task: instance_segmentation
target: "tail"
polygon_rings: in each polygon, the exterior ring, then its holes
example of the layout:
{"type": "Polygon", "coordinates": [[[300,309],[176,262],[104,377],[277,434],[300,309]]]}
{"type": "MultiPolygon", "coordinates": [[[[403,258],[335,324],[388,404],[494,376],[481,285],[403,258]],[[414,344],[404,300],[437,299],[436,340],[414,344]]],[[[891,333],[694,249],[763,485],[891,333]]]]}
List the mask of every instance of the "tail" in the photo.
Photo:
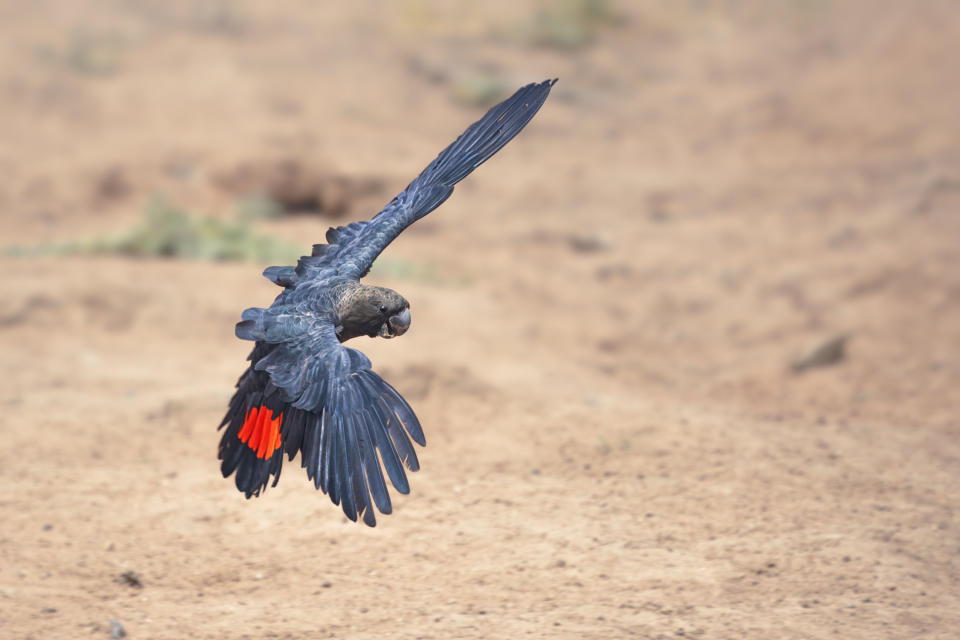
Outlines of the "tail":
{"type": "MultiPolygon", "coordinates": [[[[291,430],[289,406],[283,402],[282,392],[270,383],[268,374],[254,371],[252,365],[241,377],[220,428],[226,427],[220,442],[218,456],[221,461],[221,471],[225,478],[234,473],[236,486],[248,498],[259,495],[273,478],[273,487],[279,481],[284,450],[290,443],[291,430]]],[[[260,342],[255,348],[251,358],[266,346],[260,342]]]]}

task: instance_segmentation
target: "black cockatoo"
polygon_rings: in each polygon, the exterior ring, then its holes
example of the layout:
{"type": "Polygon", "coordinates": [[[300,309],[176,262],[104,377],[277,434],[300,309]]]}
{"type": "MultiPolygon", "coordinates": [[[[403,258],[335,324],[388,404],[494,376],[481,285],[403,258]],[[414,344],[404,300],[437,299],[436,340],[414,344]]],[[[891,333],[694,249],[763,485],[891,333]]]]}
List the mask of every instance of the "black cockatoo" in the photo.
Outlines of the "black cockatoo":
{"type": "Polygon", "coordinates": [[[314,245],[312,255],[301,257],[296,266],[269,266],[263,275],[284,288],[269,308],[247,308],[236,328],[237,337],[255,342],[248,367],[241,377],[220,428],[225,427],[218,450],[224,477],[234,474],[237,488],[250,498],[278,481],[285,452],[292,459],[299,452],[308,476],[354,522],[359,516],[368,526],[375,526],[374,505],[385,515],[392,511],[383,469],[398,493],[410,492],[404,466],[414,472],[420,467],[411,440],[425,446],[424,433],[412,409],[396,390],[371,370],[371,363],[362,353],[341,344],[357,336],[392,338],[406,333],[411,321],[409,303],[393,290],[359,283],[376,258],[404,229],[442,204],[452,194],[454,185],[497,152],[524,128],[544,103],[555,80],[525,86],[486,113],[431,162],[427,168],[371,220],[327,230],[326,243],[314,245]]]}

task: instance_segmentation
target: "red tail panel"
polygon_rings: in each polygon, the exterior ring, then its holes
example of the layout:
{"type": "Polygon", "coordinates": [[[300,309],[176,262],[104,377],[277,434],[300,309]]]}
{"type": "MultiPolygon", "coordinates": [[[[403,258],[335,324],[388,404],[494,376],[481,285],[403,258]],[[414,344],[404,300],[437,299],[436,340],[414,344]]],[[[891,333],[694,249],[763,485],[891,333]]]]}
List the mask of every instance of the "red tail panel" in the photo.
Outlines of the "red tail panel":
{"type": "Polygon", "coordinates": [[[274,419],[272,409],[262,406],[251,408],[246,415],[245,420],[238,434],[238,438],[256,453],[257,458],[264,459],[272,457],[273,453],[283,445],[280,430],[283,416],[282,412],[274,419]]]}

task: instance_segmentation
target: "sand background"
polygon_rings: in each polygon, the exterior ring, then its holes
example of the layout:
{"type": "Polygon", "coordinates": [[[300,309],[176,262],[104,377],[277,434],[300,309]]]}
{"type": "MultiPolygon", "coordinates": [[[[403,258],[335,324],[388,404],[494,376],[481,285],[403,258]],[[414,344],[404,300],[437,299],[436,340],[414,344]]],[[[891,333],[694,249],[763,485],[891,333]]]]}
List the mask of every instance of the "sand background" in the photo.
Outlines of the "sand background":
{"type": "Polygon", "coordinates": [[[583,29],[590,43],[543,33],[544,2],[181,3],[54,1],[0,4],[0,341],[0,479],[0,638],[109,638],[112,618],[133,638],[954,638],[960,625],[960,420],[960,82],[960,15],[952,2],[620,2],[583,29]],[[411,491],[374,530],[348,522],[293,462],[263,498],[247,501],[219,474],[216,429],[249,348],[232,334],[241,309],[269,304],[277,289],[258,275],[266,263],[79,254],[10,255],[9,247],[51,247],[128,230],[158,194],[186,210],[230,220],[245,194],[223,177],[280,161],[302,166],[339,206],[254,222],[256,230],[309,249],[330,225],[371,216],[483,110],[483,98],[547,76],[561,80],[529,129],[461,185],[452,199],[393,243],[372,281],[397,289],[412,303],[413,329],[399,341],[354,341],[417,410],[428,438],[411,491]],[[797,374],[787,367],[796,354],[842,333],[851,335],[843,361],[797,374]]]}

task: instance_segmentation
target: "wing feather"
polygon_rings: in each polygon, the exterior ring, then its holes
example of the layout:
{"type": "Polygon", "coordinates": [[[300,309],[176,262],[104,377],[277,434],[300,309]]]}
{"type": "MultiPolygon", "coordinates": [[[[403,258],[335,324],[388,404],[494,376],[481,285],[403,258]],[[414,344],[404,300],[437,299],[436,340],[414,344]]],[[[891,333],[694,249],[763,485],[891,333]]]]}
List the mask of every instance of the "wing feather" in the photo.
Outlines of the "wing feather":
{"type": "MultiPolygon", "coordinates": [[[[360,518],[371,527],[375,525],[374,507],[382,513],[390,513],[392,509],[386,478],[400,494],[410,492],[404,466],[413,471],[420,467],[410,438],[422,445],[425,441],[421,427],[412,409],[394,388],[372,371],[369,359],[359,351],[345,347],[338,341],[333,324],[323,317],[303,317],[281,307],[245,312],[246,332],[254,340],[275,339],[253,365],[254,373],[270,377],[267,385],[286,406],[283,431],[284,451],[291,458],[300,452],[302,465],[317,488],[327,493],[351,521],[360,518]]],[[[247,486],[254,480],[240,474],[252,473],[251,466],[237,465],[231,460],[224,460],[224,468],[230,465],[237,469],[237,482],[247,486]]]]}
{"type": "Polygon", "coordinates": [[[314,245],[312,255],[301,257],[296,267],[269,267],[263,274],[282,287],[295,287],[304,280],[316,281],[334,277],[361,278],[368,273],[375,259],[403,230],[441,205],[452,193],[455,185],[501,149],[525,127],[543,105],[556,79],[525,85],[507,99],[492,108],[444,150],[399,194],[371,220],[329,229],[326,236],[328,245],[314,245]]]}

